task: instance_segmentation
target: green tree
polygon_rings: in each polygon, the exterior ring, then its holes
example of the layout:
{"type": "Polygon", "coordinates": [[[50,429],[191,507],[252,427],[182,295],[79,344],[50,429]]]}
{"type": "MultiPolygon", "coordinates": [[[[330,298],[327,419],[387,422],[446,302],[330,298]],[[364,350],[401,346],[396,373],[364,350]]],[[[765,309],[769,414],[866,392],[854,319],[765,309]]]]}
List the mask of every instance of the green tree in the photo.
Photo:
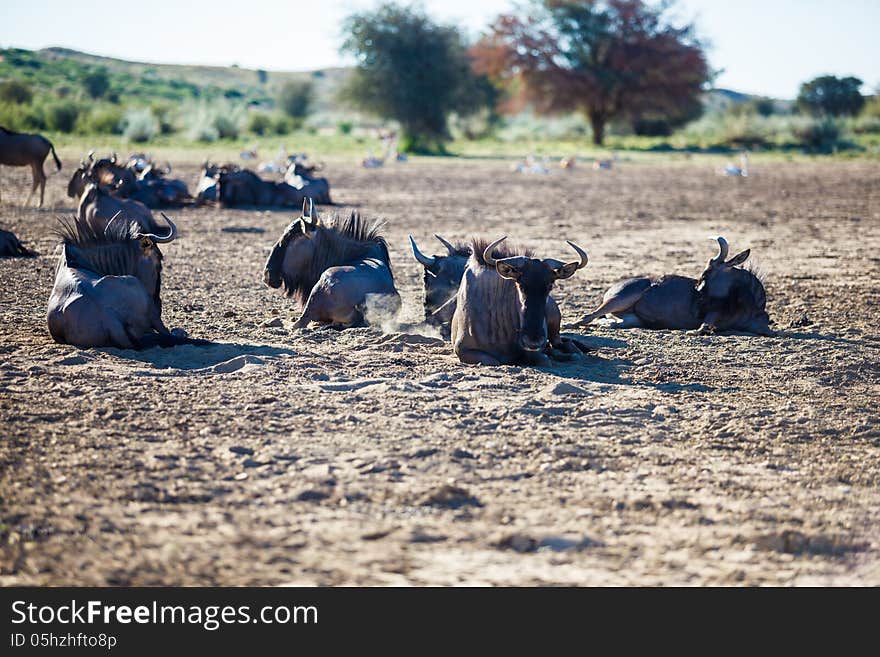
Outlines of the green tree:
{"type": "Polygon", "coordinates": [[[800,92],[797,99],[797,108],[803,112],[817,116],[855,116],[860,112],[865,103],[865,99],[860,92],[863,81],[853,76],[842,78],[830,75],[826,75],[815,78],[801,85],[800,92]]]}
{"type": "Polygon", "coordinates": [[[13,79],[0,83],[0,101],[16,104],[29,104],[33,98],[33,93],[30,87],[25,83],[18,80],[13,79]]]}
{"type": "Polygon", "coordinates": [[[513,108],[529,103],[540,113],[580,111],[590,120],[595,145],[603,144],[606,125],[613,119],[649,115],[674,118],[693,114],[693,108],[710,76],[705,54],[691,24],[675,25],[666,17],[672,2],[649,4],[641,0],[535,0],[522,16],[510,14],[499,16],[488,33],[472,50],[478,71],[490,75],[511,92],[513,108]]]}
{"type": "Polygon", "coordinates": [[[440,149],[450,137],[447,121],[451,112],[472,113],[487,101],[487,91],[473,73],[466,46],[456,26],[435,24],[418,8],[384,4],[373,12],[357,13],[347,18],[344,29],[348,35],[341,49],[356,56],[357,65],[342,91],[342,98],[363,110],[399,122],[404,133],[403,148],[412,151],[431,151],[440,149]]]}
{"type": "Polygon", "coordinates": [[[96,99],[103,97],[110,88],[110,78],[105,68],[95,68],[86,73],[83,77],[83,83],[87,93],[91,98],[96,99]]]}
{"type": "Polygon", "coordinates": [[[278,100],[280,107],[285,114],[296,121],[300,121],[308,115],[310,109],[313,91],[313,86],[311,80],[292,80],[285,83],[281,88],[278,100]]]}

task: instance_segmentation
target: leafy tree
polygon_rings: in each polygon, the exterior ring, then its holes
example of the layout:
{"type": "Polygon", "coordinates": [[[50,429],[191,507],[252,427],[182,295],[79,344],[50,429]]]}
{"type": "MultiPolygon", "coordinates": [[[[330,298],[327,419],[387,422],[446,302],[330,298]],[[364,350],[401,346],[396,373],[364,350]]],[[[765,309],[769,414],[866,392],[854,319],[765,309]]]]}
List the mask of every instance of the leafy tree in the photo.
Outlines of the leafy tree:
{"type": "Polygon", "coordinates": [[[348,37],[342,47],[343,52],[353,53],[358,65],[341,92],[343,98],[363,110],[399,122],[402,129],[404,150],[427,152],[442,149],[442,144],[450,138],[447,121],[451,112],[472,113],[485,103],[488,96],[487,84],[473,73],[466,46],[458,29],[453,26],[436,24],[418,8],[384,4],[374,11],[354,14],[346,20],[345,27],[348,37]]]}
{"type": "Polygon", "coordinates": [[[110,88],[110,78],[105,68],[96,68],[86,73],[83,77],[83,83],[88,94],[91,98],[96,99],[103,97],[110,88]]]}
{"type": "Polygon", "coordinates": [[[18,104],[29,104],[33,98],[33,93],[30,87],[25,83],[18,80],[13,79],[0,83],[0,101],[18,104]]]}
{"type": "Polygon", "coordinates": [[[279,104],[283,112],[288,116],[296,121],[300,121],[306,117],[309,113],[312,98],[313,88],[313,83],[309,80],[293,80],[285,83],[282,87],[279,96],[279,104]]]}
{"type": "Polygon", "coordinates": [[[487,34],[472,50],[477,71],[486,73],[507,88],[512,96],[507,108],[516,108],[530,102],[539,113],[582,111],[590,121],[595,145],[603,144],[606,126],[614,118],[637,117],[648,114],[670,117],[690,114],[710,76],[708,64],[693,25],[674,26],[664,17],[672,2],[649,5],[641,0],[534,0],[526,16],[500,15],[487,34]]]}
{"type": "Polygon", "coordinates": [[[800,92],[797,101],[797,107],[803,112],[818,116],[854,116],[860,112],[865,103],[865,99],[860,92],[863,81],[853,76],[841,78],[830,75],[826,75],[815,78],[801,85],[800,92]]]}

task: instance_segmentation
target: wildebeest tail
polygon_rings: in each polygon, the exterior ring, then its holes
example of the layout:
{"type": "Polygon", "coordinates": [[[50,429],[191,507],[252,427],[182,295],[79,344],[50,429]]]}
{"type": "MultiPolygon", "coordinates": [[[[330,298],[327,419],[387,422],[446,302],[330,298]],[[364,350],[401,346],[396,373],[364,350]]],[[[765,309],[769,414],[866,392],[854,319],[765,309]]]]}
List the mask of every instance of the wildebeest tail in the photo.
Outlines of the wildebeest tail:
{"type": "Polygon", "coordinates": [[[50,148],[52,155],[57,167],[56,172],[60,172],[62,168],[62,164],[55,151],[54,146],[50,143],[50,148]]]}

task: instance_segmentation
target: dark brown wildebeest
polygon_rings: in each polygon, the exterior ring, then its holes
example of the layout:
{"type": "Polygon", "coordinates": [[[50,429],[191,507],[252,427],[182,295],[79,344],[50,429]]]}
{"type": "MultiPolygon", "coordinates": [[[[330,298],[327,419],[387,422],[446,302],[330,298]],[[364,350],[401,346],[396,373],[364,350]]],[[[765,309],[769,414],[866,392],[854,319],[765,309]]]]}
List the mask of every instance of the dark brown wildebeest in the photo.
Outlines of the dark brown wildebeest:
{"type": "Polygon", "coordinates": [[[176,227],[163,213],[169,231],[163,235],[142,232],[137,223],[116,219],[102,230],[95,230],[94,226],[77,218],[61,219],[59,233],[62,239],[62,252],[58,263],[54,285],[48,303],[47,321],[50,334],[56,342],[70,344],[85,348],[110,346],[127,349],[150,345],[171,346],[189,341],[177,330],[173,335],[162,323],[160,289],[163,256],[157,245],[170,242],[176,238],[176,227]]]}
{"type": "Polygon", "coordinates": [[[184,182],[176,179],[165,179],[160,170],[153,168],[149,160],[143,169],[136,168],[141,164],[141,160],[135,156],[128,162],[135,162],[130,166],[119,165],[115,154],[108,158],[94,159],[91,151],[87,160],[82,160],[79,167],[74,173],[68,185],[68,197],[79,198],[89,181],[98,183],[115,196],[140,202],[150,208],[159,208],[180,207],[192,201],[184,182]]]}
{"type": "Polygon", "coordinates": [[[212,164],[208,161],[205,161],[202,167],[203,170],[196,188],[196,197],[195,201],[196,205],[202,205],[206,203],[212,203],[217,201],[217,178],[222,173],[233,173],[241,170],[239,166],[233,163],[217,164],[212,164]]]}
{"type": "Polygon", "coordinates": [[[306,198],[306,194],[284,182],[277,182],[262,180],[258,175],[246,169],[232,172],[220,172],[217,176],[217,195],[219,203],[226,207],[243,206],[296,207],[303,203],[306,198]]]}
{"type": "Polygon", "coordinates": [[[577,357],[588,348],[576,341],[560,336],[561,314],[550,293],[555,282],[568,278],[588,263],[588,256],[584,250],[571,241],[566,241],[578,254],[579,260],[566,263],[553,259],[536,259],[520,252],[499,247],[505,236],[490,244],[474,239],[472,250],[456,299],[451,329],[454,352],[463,363],[492,365],[524,363],[535,365],[550,365],[551,358],[567,360],[577,357]]]}
{"type": "Polygon", "coordinates": [[[413,237],[409,236],[413,253],[416,259],[424,268],[424,281],[425,298],[424,303],[426,320],[445,325],[451,320],[451,312],[446,318],[441,318],[435,315],[436,311],[449,301],[456,296],[469,258],[471,254],[470,244],[460,243],[452,244],[439,235],[433,235],[446,249],[447,253],[443,255],[426,256],[419,249],[413,237]]]}
{"type": "Polygon", "coordinates": [[[301,191],[304,196],[312,199],[315,203],[332,205],[329,181],[324,177],[318,177],[314,174],[321,169],[324,165],[316,165],[308,166],[298,159],[292,159],[284,175],[284,182],[301,191]]]}
{"type": "Polygon", "coordinates": [[[61,171],[62,165],[50,141],[40,135],[14,132],[0,126],[0,164],[12,166],[31,166],[33,179],[32,188],[25,203],[27,205],[39,185],[40,191],[39,207],[43,206],[45,185],[47,178],[43,169],[43,164],[50,151],[57,167],[57,171],[61,171]]]}
{"type": "Polygon", "coordinates": [[[38,254],[24,246],[14,233],[0,229],[0,257],[36,257],[38,254]]]}
{"type": "Polygon", "coordinates": [[[738,267],[749,258],[750,250],[746,250],[727,260],[729,246],[724,237],[716,237],[720,252],[708,261],[706,268],[699,279],[675,275],[669,275],[654,279],[646,277],[628,279],[608,288],[599,307],[576,322],[574,326],[583,326],[604,315],[612,315],[622,320],[608,326],[619,328],[690,329],[696,334],[710,334],[720,330],[730,330],[767,335],[775,335],[769,327],[769,316],[766,311],[766,295],[762,281],[751,271],[738,267]]]}
{"type": "Polygon", "coordinates": [[[335,216],[325,224],[314,213],[314,205],[309,202],[302,215],[291,223],[274,246],[265,266],[263,280],[267,286],[282,289],[287,296],[295,298],[303,312],[293,328],[303,328],[314,322],[337,328],[343,328],[366,323],[368,307],[374,304],[393,313],[399,308],[400,300],[394,282],[387,244],[379,233],[380,223],[367,224],[355,211],[345,218],[335,216]]]}
{"type": "Polygon", "coordinates": [[[97,231],[102,230],[117,214],[121,214],[127,221],[133,221],[140,225],[142,231],[146,233],[155,233],[160,230],[149,208],[137,201],[129,199],[119,198],[113,195],[103,186],[89,181],[85,187],[78,203],[77,215],[78,219],[88,223],[97,231]]]}

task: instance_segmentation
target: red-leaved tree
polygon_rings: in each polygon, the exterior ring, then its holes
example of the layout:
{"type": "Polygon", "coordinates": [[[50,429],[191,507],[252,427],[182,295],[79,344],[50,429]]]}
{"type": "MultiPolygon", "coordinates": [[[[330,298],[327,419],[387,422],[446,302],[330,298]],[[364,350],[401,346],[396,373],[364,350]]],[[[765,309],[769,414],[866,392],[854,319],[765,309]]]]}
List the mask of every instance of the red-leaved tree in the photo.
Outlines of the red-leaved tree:
{"type": "Polygon", "coordinates": [[[671,3],[651,6],[640,0],[544,0],[532,3],[528,16],[500,15],[487,33],[471,50],[475,71],[488,75],[509,91],[507,110],[516,110],[530,103],[538,113],[581,111],[589,118],[595,144],[602,145],[607,122],[620,116],[637,117],[645,113],[674,117],[692,109],[711,74],[693,25],[675,26],[665,18],[671,3]]]}

